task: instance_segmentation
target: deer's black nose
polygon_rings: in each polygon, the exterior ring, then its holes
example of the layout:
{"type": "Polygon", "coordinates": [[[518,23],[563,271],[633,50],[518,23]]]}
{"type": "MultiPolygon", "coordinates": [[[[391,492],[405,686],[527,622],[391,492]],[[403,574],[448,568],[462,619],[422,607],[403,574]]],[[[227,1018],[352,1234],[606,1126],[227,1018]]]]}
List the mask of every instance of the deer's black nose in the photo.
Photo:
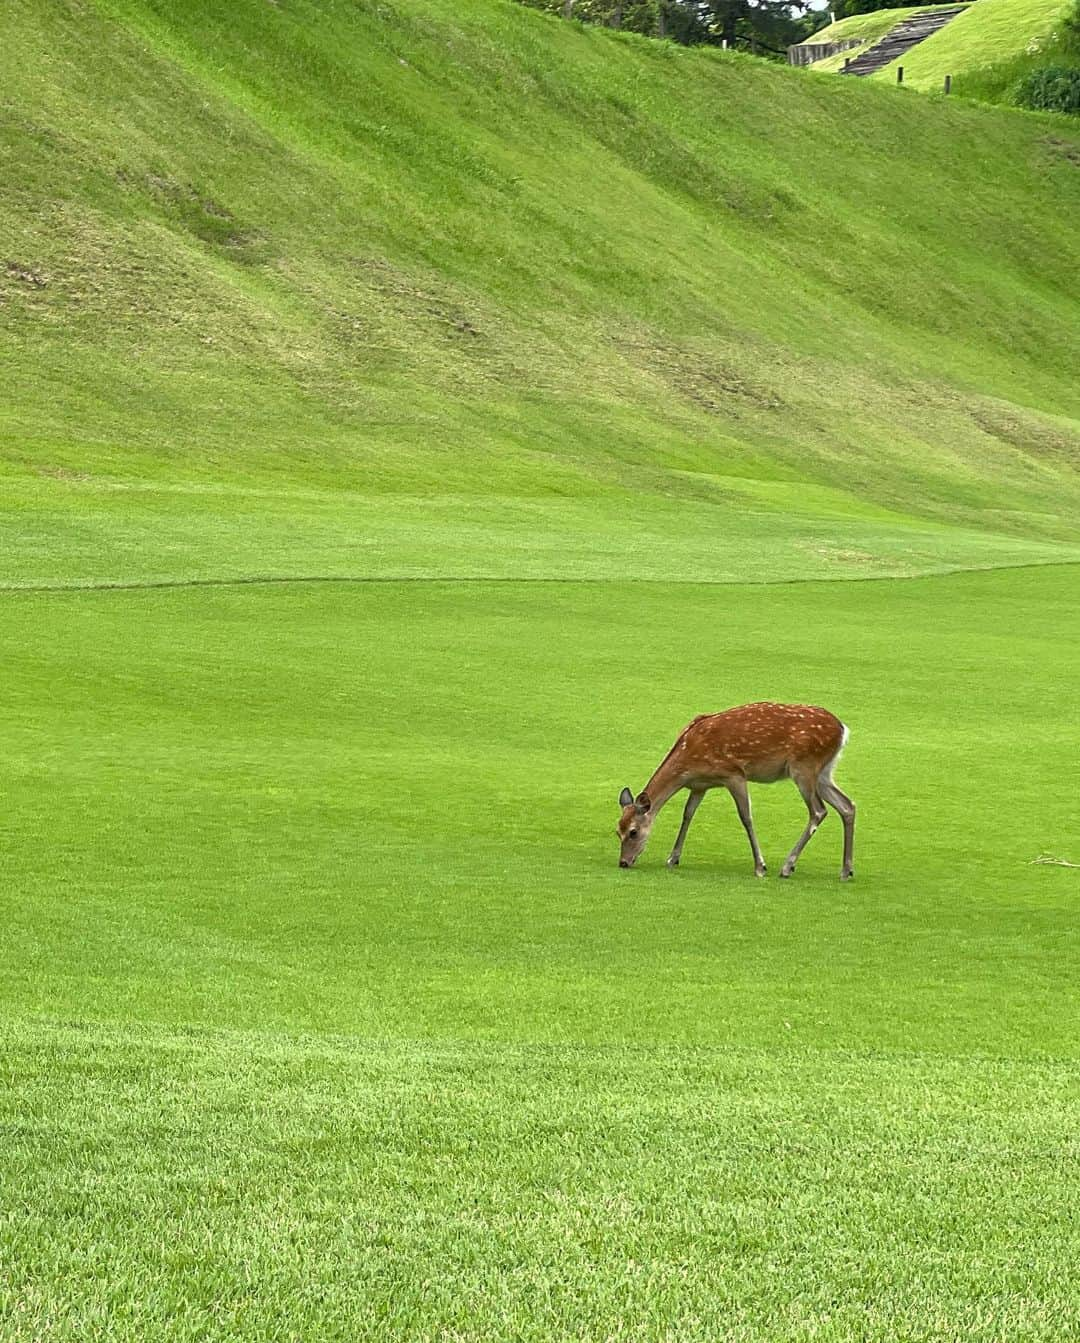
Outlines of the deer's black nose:
{"type": "Polygon", "coordinates": [[[630,862],[624,859],[620,859],[619,864],[619,868],[628,868],[631,866],[630,862]]]}

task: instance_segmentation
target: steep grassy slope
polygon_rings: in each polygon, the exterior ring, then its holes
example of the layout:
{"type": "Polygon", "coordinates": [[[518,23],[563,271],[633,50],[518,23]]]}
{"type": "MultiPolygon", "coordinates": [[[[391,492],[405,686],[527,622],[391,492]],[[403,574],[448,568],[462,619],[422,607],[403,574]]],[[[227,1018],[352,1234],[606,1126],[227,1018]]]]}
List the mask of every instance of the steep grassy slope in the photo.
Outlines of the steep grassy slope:
{"type": "Polygon", "coordinates": [[[508,5],[240,3],[20,2],[3,7],[2,317],[11,394],[0,409],[10,535],[7,579],[24,583],[268,573],[691,573],[706,576],[906,572],[1072,555],[1080,535],[1074,354],[1079,177],[1065,147],[1034,123],[965,107],[943,109],[738,58],[582,31],[508,5]]]}

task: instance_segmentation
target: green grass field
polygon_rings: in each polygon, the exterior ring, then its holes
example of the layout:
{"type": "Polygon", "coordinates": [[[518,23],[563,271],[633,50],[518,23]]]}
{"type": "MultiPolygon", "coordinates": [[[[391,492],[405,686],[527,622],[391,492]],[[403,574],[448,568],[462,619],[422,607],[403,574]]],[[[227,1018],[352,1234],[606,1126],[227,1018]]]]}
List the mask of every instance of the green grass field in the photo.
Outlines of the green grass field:
{"type": "MultiPolygon", "coordinates": [[[[1042,852],[1076,854],[1075,761],[1080,744],[1075,568],[1064,567],[902,581],[765,585],[387,583],[7,595],[5,605],[8,918],[4,962],[4,1321],[7,1338],[560,1337],[1059,1339],[1077,1330],[1077,1082],[1076,872],[1029,864],[1042,852]],[[836,818],[814,838],[793,881],[756,880],[729,800],[708,799],[677,873],[662,866],[678,815],[673,806],[634,872],[616,869],[615,794],[625,781],[639,786],[685,718],[763,692],[830,703],[853,725],[841,778],[860,804],[856,882],[841,885],[836,818]]],[[[757,790],[757,825],[774,872],[805,814],[793,787],[757,790]]]]}
{"type": "MultiPolygon", "coordinates": [[[[17,1343],[347,1340],[809,1343],[1058,1340],[1080,1335],[1078,870],[1033,859],[1080,859],[1075,780],[1080,738],[1080,405],[1075,377],[1079,179],[1068,138],[1050,121],[568,26],[511,4],[258,2],[20,0],[0,13],[0,332],[7,392],[0,405],[4,929],[0,950],[0,1339],[17,1343]],[[839,883],[840,824],[828,819],[789,882],[757,879],[730,798],[709,795],[676,872],[663,865],[681,810],[674,802],[634,871],[617,869],[618,790],[641,785],[690,716],[763,696],[826,704],[852,728],[838,778],[859,803],[855,882],[839,883]]],[[[756,825],[774,875],[806,816],[794,787],[756,790],[756,825]]]]}

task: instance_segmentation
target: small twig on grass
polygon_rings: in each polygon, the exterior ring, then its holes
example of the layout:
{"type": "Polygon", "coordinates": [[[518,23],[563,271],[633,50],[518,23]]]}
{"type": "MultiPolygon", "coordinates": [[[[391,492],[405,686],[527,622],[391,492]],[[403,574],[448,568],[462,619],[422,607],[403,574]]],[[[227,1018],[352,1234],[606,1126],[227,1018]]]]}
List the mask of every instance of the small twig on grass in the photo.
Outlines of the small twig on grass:
{"type": "Polygon", "coordinates": [[[1080,868],[1080,863],[1075,863],[1058,857],[1042,854],[1033,860],[1029,860],[1029,865],[1039,864],[1048,865],[1056,865],[1071,868],[1080,868]]]}

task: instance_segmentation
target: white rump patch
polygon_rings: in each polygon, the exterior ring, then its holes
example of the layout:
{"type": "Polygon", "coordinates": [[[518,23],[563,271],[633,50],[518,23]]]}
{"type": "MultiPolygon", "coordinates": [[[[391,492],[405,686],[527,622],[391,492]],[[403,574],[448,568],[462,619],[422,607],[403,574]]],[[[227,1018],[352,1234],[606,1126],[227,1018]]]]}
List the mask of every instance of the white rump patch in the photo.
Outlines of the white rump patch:
{"type": "Polygon", "coordinates": [[[820,777],[827,782],[832,782],[832,773],[846,746],[849,738],[849,729],[845,724],[841,723],[842,731],[841,743],[834,755],[826,764],[822,770],[820,777]]]}

